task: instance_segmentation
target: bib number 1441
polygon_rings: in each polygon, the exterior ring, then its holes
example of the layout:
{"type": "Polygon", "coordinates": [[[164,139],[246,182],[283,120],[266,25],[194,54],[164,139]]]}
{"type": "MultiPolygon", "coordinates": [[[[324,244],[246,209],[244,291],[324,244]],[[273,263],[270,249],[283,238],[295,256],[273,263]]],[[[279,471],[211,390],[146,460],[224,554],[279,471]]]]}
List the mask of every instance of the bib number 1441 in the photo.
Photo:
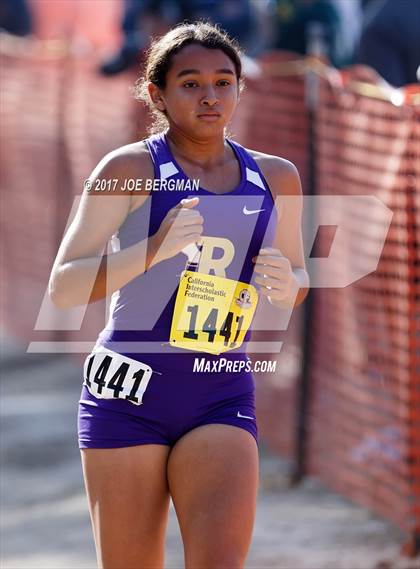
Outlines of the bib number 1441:
{"type": "MultiPolygon", "coordinates": [[[[230,349],[235,347],[241,330],[244,319],[244,315],[236,315],[235,318],[233,312],[229,311],[220,329],[217,329],[218,309],[216,308],[212,308],[209,313],[202,326],[201,331],[207,334],[209,342],[214,342],[216,334],[224,338],[224,346],[229,346],[230,349]],[[233,334],[232,328],[235,327],[233,341],[228,344],[233,334]]],[[[184,338],[195,340],[199,340],[199,336],[196,331],[197,325],[197,318],[199,309],[199,305],[187,305],[187,310],[190,314],[189,330],[183,334],[184,338]]]]}
{"type": "Polygon", "coordinates": [[[96,397],[102,399],[122,399],[139,406],[142,402],[142,398],[147,386],[153,371],[148,365],[102,347],[99,347],[91,354],[87,358],[84,365],[84,384],[91,393],[96,397]]]}

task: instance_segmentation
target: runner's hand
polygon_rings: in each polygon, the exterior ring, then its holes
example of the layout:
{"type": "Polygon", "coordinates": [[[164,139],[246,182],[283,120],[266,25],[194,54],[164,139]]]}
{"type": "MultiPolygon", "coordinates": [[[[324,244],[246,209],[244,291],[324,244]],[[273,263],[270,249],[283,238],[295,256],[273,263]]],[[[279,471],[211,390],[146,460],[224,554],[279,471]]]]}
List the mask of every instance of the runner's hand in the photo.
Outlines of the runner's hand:
{"type": "Polygon", "coordinates": [[[253,257],[255,278],[255,282],[260,285],[259,292],[268,297],[269,301],[276,300],[284,300],[290,297],[298,285],[297,281],[288,258],[284,257],[280,250],[274,248],[268,247],[260,250],[257,257],[253,257]]]}
{"type": "Polygon", "coordinates": [[[172,257],[178,254],[188,245],[194,243],[200,244],[204,220],[198,210],[194,209],[199,203],[199,197],[182,199],[176,206],[169,210],[156,233],[152,238],[155,254],[153,264],[172,257]]]}

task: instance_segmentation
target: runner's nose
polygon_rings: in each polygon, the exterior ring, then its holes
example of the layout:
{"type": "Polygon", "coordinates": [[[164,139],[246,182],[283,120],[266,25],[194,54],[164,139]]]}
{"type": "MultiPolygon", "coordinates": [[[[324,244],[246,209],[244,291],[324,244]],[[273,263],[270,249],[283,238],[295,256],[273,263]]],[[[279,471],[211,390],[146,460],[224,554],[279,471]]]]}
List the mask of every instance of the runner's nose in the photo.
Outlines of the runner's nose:
{"type": "Polygon", "coordinates": [[[218,103],[218,99],[216,95],[215,90],[211,87],[207,87],[209,88],[206,88],[203,96],[201,100],[201,104],[209,106],[213,106],[218,103]]]}

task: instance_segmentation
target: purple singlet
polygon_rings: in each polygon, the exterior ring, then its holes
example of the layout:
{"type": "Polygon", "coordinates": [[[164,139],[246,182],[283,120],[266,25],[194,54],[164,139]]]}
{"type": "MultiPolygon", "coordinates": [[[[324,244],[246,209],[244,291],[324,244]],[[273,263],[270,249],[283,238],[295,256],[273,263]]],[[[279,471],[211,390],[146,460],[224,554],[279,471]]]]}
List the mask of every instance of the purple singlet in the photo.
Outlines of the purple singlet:
{"type": "MultiPolygon", "coordinates": [[[[113,294],[109,321],[99,336],[94,350],[114,354],[118,365],[118,355],[128,358],[111,380],[114,397],[100,398],[87,386],[95,382],[105,387],[105,378],[114,367],[107,361],[83,387],[79,403],[79,448],[112,448],[151,443],[172,445],[189,430],[204,424],[221,423],[246,429],[257,439],[254,393],[255,387],[246,353],[246,343],[250,335],[249,329],[241,347],[218,355],[187,350],[170,345],[169,338],[180,276],[188,260],[186,254],[180,253],[170,259],[160,262],[113,294]],[[151,371],[150,379],[143,383],[141,404],[132,404],[137,399],[123,398],[121,385],[131,360],[145,364],[151,371]],[[198,360],[202,360],[200,371],[194,370],[198,360]],[[218,367],[222,358],[225,365],[218,367]]],[[[225,254],[224,278],[252,284],[253,259],[262,247],[271,245],[277,222],[272,195],[262,173],[251,155],[239,143],[226,139],[239,162],[241,178],[238,186],[226,194],[215,194],[201,187],[197,181],[188,179],[172,155],[164,133],[150,136],[145,142],[154,165],[155,180],[149,185],[150,196],[142,206],[129,214],[113,239],[114,249],[124,249],[156,233],[168,211],[185,198],[198,196],[201,200],[196,208],[204,218],[203,236],[210,236],[214,244],[208,257],[217,263],[225,254]]],[[[141,384],[142,371],[138,381],[133,388],[141,384]]]]}

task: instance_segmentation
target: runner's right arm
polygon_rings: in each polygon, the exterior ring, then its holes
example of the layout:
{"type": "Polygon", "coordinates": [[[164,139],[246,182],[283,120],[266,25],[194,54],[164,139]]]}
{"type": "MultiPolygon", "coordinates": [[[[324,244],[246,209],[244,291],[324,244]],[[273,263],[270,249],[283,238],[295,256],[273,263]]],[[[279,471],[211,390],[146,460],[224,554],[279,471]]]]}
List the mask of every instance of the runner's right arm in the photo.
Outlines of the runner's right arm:
{"type": "MultiPolygon", "coordinates": [[[[153,167],[147,150],[140,150],[137,143],[122,148],[109,154],[99,163],[90,176],[91,188],[96,188],[96,180],[118,180],[116,191],[110,192],[97,192],[84,190],[76,215],[64,237],[51,272],[49,283],[49,294],[54,304],[60,308],[68,308],[97,301],[117,290],[144,272],[153,265],[177,254],[187,245],[196,241],[202,233],[202,218],[197,210],[192,209],[198,204],[198,197],[169,211],[156,234],[127,248],[109,255],[104,254],[108,240],[115,234],[130,212],[132,193],[119,191],[128,179],[142,179],[153,178],[153,167]]],[[[149,196],[149,192],[136,192],[136,207],[142,207],[149,196]]]]}

